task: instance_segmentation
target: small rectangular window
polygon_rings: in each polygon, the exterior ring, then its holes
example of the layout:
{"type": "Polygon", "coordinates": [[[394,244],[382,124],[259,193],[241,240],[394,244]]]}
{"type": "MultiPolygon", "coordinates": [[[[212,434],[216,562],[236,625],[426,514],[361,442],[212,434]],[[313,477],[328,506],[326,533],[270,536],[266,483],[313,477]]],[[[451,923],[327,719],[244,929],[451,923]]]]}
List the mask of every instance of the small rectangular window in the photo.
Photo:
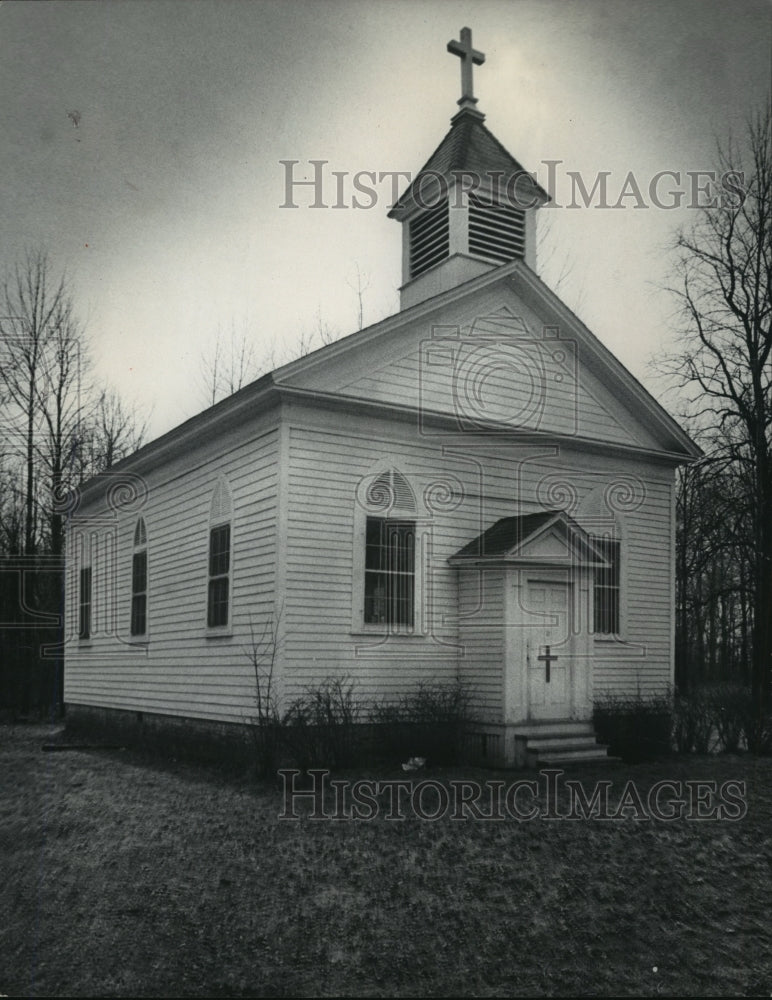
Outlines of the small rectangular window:
{"type": "Polygon", "coordinates": [[[607,569],[595,569],[594,588],[594,630],[596,634],[620,634],[620,542],[607,537],[593,536],[592,543],[610,565],[607,569]]]}
{"type": "Polygon", "coordinates": [[[208,627],[215,627],[228,625],[229,603],[230,536],[230,524],[225,524],[210,530],[209,559],[209,576],[207,621],[208,627]]]}
{"type": "Polygon", "coordinates": [[[92,575],[91,567],[82,567],[80,571],[79,612],[79,638],[84,639],[90,638],[91,632],[91,597],[92,575]]]}
{"type": "Polygon", "coordinates": [[[131,634],[135,636],[146,634],[147,584],[147,549],[133,553],[132,568],[132,592],[131,615],[131,634]]]}
{"type": "Polygon", "coordinates": [[[415,523],[411,521],[395,521],[379,518],[367,518],[366,526],[364,623],[412,627],[414,623],[415,557],[415,523]]]}

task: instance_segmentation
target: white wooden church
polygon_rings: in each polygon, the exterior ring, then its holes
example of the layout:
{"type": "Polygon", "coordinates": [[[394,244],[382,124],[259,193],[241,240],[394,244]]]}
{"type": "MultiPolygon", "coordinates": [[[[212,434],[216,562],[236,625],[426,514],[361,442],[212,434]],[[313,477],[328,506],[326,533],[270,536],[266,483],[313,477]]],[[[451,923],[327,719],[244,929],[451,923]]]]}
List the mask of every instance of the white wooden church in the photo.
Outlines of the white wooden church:
{"type": "Polygon", "coordinates": [[[665,694],[674,679],[674,471],[699,449],[658,403],[539,278],[535,258],[536,215],[548,196],[487,129],[472,90],[472,65],[483,61],[466,28],[448,48],[462,59],[462,96],[447,135],[389,214],[403,227],[403,281],[399,313],[274,371],[161,437],[83,488],[67,532],[65,699],[69,718],[124,721],[135,719],[206,729],[242,725],[255,714],[255,675],[248,651],[274,633],[274,684],[284,704],[327,677],[349,675],[363,700],[395,698],[423,682],[464,681],[473,693],[480,749],[493,764],[522,761],[524,747],[592,746],[592,699],[602,694],[665,694]]]}

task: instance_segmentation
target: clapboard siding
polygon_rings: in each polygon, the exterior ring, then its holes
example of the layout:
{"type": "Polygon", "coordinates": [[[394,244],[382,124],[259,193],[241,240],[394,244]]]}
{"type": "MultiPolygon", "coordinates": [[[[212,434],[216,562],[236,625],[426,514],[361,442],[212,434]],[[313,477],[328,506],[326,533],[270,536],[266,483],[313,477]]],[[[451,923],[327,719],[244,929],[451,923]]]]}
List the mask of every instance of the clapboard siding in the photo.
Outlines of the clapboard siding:
{"type": "Polygon", "coordinates": [[[458,570],[459,618],[459,640],[462,646],[459,657],[459,676],[472,693],[472,706],[475,716],[488,722],[502,722],[504,675],[504,573],[493,569],[482,572],[471,570],[458,570]]]}
{"type": "Polygon", "coordinates": [[[598,440],[657,447],[654,438],[584,363],[578,342],[565,330],[546,325],[511,289],[498,288],[479,293],[471,302],[454,304],[351,349],[330,364],[320,364],[294,375],[291,384],[357,398],[426,409],[455,416],[501,420],[511,426],[558,432],[598,440]]]}
{"type": "Polygon", "coordinates": [[[669,478],[661,473],[657,479],[651,473],[646,480],[646,496],[640,508],[622,516],[623,552],[626,561],[625,588],[628,647],[601,641],[595,643],[594,688],[596,696],[607,692],[624,696],[663,694],[672,683],[671,638],[673,615],[671,588],[671,523],[672,473],[669,478]]]}
{"type": "Polygon", "coordinates": [[[409,422],[329,412],[295,401],[283,411],[283,424],[247,424],[228,438],[227,449],[196,448],[148,475],[145,505],[108,518],[96,502],[79,512],[68,532],[66,696],[67,702],[225,721],[246,721],[254,712],[254,674],[249,658],[250,624],[256,635],[281,617],[282,640],[276,670],[286,703],[329,676],[351,676],[361,699],[370,703],[411,693],[418,683],[460,679],[471,684],[477,711],[491,722],[503,721],[504,660],[504,574],[486,570],[480,614],[469,616],[477,595],[475,574],[460,575],[447,559],[502,516],[546,509],[565,509],[590,531],[615,513],[622,534],[624,642],[594,641],[595,693],[663,693],[672,677],[672,470],[653,462],[557,447],[458,435],[427,437],[409,422]],[[363,565],[362,487],[375,475],[394,466],[407,477],[416,499],[418,529],[429,564],[421,575],[423,609],[416,634],[385,637],[356,625],[355,577],[363,565]],[[205,627],[210,503],[219,475],[226,475],[232,496],[232,634],[212,638],[205,627]],[[145,518],[148,538],[148,643],[141,647],[129,645],[130,576],[133,535],[138,512],[145,518]],[[77,561],[72,550],[83,531],[93,531],[98,543],[94,562],[95,634],[87,648],[73,637],[77,627],[77,561]],[[622,489],[616,512],[601,507],[604,495],[622,489]],[[443,504],[443,486],[455,490],[452,502],[443,504]]]}
{"type": "MultiPolygon", "coordinates": [[[[456,615],[455,573],[446,565],[432,582],[434,636],[394,636],[383,642],[373,634],[352,634],[352,580],[356,546],[354,534],[357,486],[378,467],[378,456],[390,452],[393,442],[388,436],[375,439],[365,434],[349,434],[356,424],[353,420],[344,429],[320,431],[312,427],[292,426],[290,436],[288,536],[286,558],[288,627],[285,646],[285,682],[289,696],[302,693],[303,688],[329,675],[347,674],[355,680],[360,697],[370,702],[409,693],[419,681],[454,680],[457,676],[457,625],[440,621],[456,615]]],[[[443,468],[421,443],[412,446],[412,461],[437,465],[436,473],[443,468]]],[[[399,469],[408,475],[418,499],[423,494],[420,485],[400,460],[399,469]]],[[[455,540],[444,528],[441,542],[450,555],[455,540]]],[[[456,532],[456,548],[463,544],[464,532],[460,526],[456,532]]],[[[399,448],[411,451],[409,440],[403,433],[399,448]]],[[[434,527],[424,511],[424,529],[429,532],[434,527]]]]}
{"type": "Polygon", "coordinates": [[[177,461],[146,475],[146,499],[141,509],[112,512],[96,502],[78,512],[68,531],[67,605],[69,632],[66,648],[65,700],[72,703],[240,722],[254,712],[254,673],[248,658],[251,627],[257,636],[275,613],[278,436],[275,417],[267,417],[228,436],[227,445],[215,454],[210,447],[193,448],[177,461]],[[232,556],[230,580],[230,635],[212,638],[206,627],[210,504],[219,476],[226,476],[232,499],[232,556]],[[146,523],[148,562],[148,628],[145,645],[130,645],[131,568],[134,528],[140,512],[146,523]],[[95,628],[91,642],[86,646],[76,638],[78,609],[77,560],[71,556],[80,532],[93,531],[99,542],[93,567],[95,628]]]}
{"type": "Polygon", "coordinates": [[[529,428],[631,444],[636,442],[628,429],[616,422],[607,408],[588,391],[579,373],[567,365],[554,362],[552,354],[546,352],[543,364],[537,357],[531,361],[533,371],[522,365],[518,354],[523,349],[500,347],[496,349],[497,357],[478,359],[474,347],[456,356],[457,380],[449,379],[447,374],[429,364],[425,355],[415,352],[340,389],[341,394],[410,406],[421,405],[431,411],[451,414],[462,419],[485,419],[502,421],[514,427],[529,428]],[[478,361],[481,367],[487,363],[494,370],[477,372],[478,361]],[[482,392],[477,400],[472,394],[478,387],[482,392]]]}
{"type": "Polygon", "coordinates": [[[477,702],[492,717],[501,718],[503,639],[485,625],[459,625],[457,571],[448,566],[447,558],[500,517],[529,510],[551,509],[544,501],[545,485],[555,481],[570,485],[575,506],[567,508],[581,522],[580,506],[592,492],[601,493],[612,484],[634,481],[637,492],[629,510],[618,511],[624,539],[625,609],[625,645],[597,641],[596,690],[662,692],[670,677],[670,633],[672,621],[670,590],[670,505],[672,473],[658,465],[600,455],[591,459],[565,448],[552,457],[534,458],[535,450],[479,440],[466,446],[467,456],[442,452],[442,441],[428,442],[404,424],[314,416],[296,407],[289,438],[289,494],[286,562],[287,586],[285,666],[287,691],[291,696],[327,676],[345,674],[355,679],[362,699],[405,695],[420,679],[473,678],[477,702]],[[363,481],[394,464],[408,479],[419,504],[417,521],[432,541],[431,635],[392,636],[379,645],[372,636],[352,630],[354,562],[364,556],[356,535],[357,491],[363,481]],[[463,490],[463,502],[453,511],[427,511],[420,501],[429,482],[456,480],[463,490]]]}

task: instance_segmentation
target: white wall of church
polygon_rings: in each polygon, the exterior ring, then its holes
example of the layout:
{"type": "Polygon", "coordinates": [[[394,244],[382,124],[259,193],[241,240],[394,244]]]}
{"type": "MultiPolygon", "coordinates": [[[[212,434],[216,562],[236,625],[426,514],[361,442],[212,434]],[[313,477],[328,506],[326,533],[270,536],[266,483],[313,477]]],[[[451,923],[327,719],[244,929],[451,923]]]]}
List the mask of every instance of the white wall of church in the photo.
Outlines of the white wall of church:
{"type": "Polygon", "coordinates": [[[635,419],[615,389],[605,385],[583,357],[584,348],[565,326],[546,320],[501,282],[462,299],[442,304],[371,340],[364,340],[329,363],[320,355],[318,363],[291,375],[291,384],[368,401],[380,401],[429,413],[434,412],[457,416],[464,422],[499,421],[514,429],[528,429],[658,450],[661,446],[652,431],[640,420],[635,419]]]}
{"type": "Polygon", "coordinates": [[[137,478],[116,472],[113,484],[133,482],[136,498],[125,504],[89,503],[73,515],[67,533],[65,703],[242,722],[254,709],[254,674],[246,655],[252,628],[258,636],[274,612],[276,549],[278,431],[275,413],[232,431],[227,437],[178,450],[174,460],[137,478]],[[210,506],[219,479],[227,481],[232,501],[229,627],[216,636],[207,627],[207,602],[210,506]],[[148,579],[146,636],[130,636],[132,554],[135,524],[141,514],[146,524],[148,579]],[[78,573],[83,561],[78,551],[87,539],[91,545],[92,585],[92,634],[89,640],[78,639],[78,573]]]}
{"type": "MultiPolygon", "coordinates": [[[[286,704],[327,677],[349,675],[363,700],[394,699],[413,690],[418,681],[466,680],[472,689],[478,709],[492,722],[502,718],[503,662],[501,587],[487,586],[477,622],[460,637],[458,575],[447,559],[501,517],[542,509],[565,509],[590,532],[614,519],[622,531],[622,639],[594,641],[595,693],[662,693],[672,679],[672,468],[665,464],[570,446],[528,443],[516,434],[498,437],[420,432],[415,419],[359,415],[294,401],[276,412],[243,425],[225,438],[178,451],[174,460],[144,475],[138,500],[121,505],[91,503],[75,514],[68,528],[67,625],[65,700],[69,703],[244,723],[254,712],[254,672],[248,658],[252,632],[259,637],[267,624],[279,625],[281,637],[276,670],[286,704]],[[361,622],[367,482],[390,467],[400,470],[413,490],[420,547],[414,635],[388,635],[361,622]],[[227,479],[233,501],[230,628],[215,636],[206,624],[209,525],[212,494],[221,476],[227,479]],[[138,515],[146,520],[148,561],[148,632],[144,642],[133,642],[129,632],[133,538],[138,515]],[[93,628],[88,642],[77,638],[79,545],[92,538],[93,628]]],[[[461,590],[461,607],[468,612],[474,595],[461,590]]]]}
{"type": "Polygon", "coordinates": [[[459,641],[456,570],[446,564],[448,557],[501,517],[539,509],[565,509],[590,531],[603,529],[612,517],[621,525],[623,562],[623,628],[620,640],[595,639],[595,692],[662,693],[672,679],[672,468],[638,459],[584,452],[580,448],[519,443],[517,438],[431,437],[419,434],[414,423],[325,413],[295,405],[289,416],[289,486],[287,502],[284,680],[290,698],[325,676],[348,674],[364,698],[396,697],[413,689],[418,680],[432,681],[460,677],[473,680],[480,706],[489,714],[500,713],[502,656],[496,657],[501,639],[485,627],[484,618],[495,619],[496,608],[485,605],[475,643],[463,648],[459,641]],[[358,625],[352,612],[360,596],[356,570],[364,561],[362,484],[393,466],[407,477],[419,504],[417,523],[426,561],[416,635],[388,635],[358,625]]]}
{"type": "Polygon", "coordinates": [[[505,673],[505,613],[504,570],[500,568],[487,568],[484,572],[458,571],[459,601],[459,638],[463,645],[463,654],[459,659],[459,678],[468,688],[471,694],[471,707],[476,715],[490,723],[502,723],[504,719],[505,673]]]}

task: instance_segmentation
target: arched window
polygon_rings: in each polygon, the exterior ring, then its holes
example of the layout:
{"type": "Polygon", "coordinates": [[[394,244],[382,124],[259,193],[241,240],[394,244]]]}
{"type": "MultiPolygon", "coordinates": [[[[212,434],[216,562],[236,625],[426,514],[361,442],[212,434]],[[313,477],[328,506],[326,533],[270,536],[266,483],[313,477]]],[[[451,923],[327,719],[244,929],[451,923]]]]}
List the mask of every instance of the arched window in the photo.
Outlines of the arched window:
{"type": "Polygon", "coordinates": [[[139,517],[136,523],[133,541],[131,609],[130,630],[131,636],[144,636],[147,631],[147,534],[144,519],[139,517]]]}
{"type": "Polygon", "coordinates": [[[413,628],[415,613],[415,545],[416,523],[414,519],[416,508],[415,496],[406,478],[393,467],[373,479],[366,492],[368,507],[374,512],[366,517],[365,531],[364,604],[364,623],[370,625],[393,626],[401,628],[413,628]]]}
{"type": "Polygon", "coordinates": [[[226,479],[220,479],[215,489],[210,510],[208,579],[207,610],[207,627],[212,628],[221,628],[229,624],[231,553],[231,528],[232,506],[230,491],[226,479]]]}
{"type": "Polygon", "coordinates": [[[370,509],[389,513],[396,512],[414,513],[416,509],[415,495],[406,478],[396,469],[392,468],[376,476],[369,485],[366,492],[367,503],[370,509]]]}

